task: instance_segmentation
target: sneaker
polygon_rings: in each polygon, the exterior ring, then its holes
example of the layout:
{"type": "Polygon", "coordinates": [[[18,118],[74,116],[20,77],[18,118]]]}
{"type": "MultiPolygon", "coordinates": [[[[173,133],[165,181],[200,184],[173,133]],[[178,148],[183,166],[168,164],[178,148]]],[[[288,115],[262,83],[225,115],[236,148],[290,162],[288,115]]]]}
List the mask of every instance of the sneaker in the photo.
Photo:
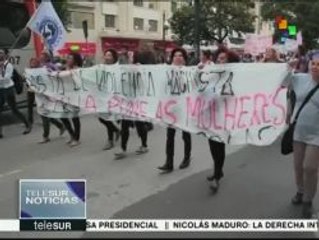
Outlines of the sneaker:
{"type": "Polygon", "coordinates": [[[114,147],[114,143],[111,141],[109,141],[105,146],[103,149],[104,150],[109,150],[113,148],[114,147]]]}
{"type": "Polygon", "coordinates": [[[73,140],[69,145],[70,147],[74,147],[80,145],[80,142],[75,140],[73,140]]]}
{"type": "Polygon", "coordinates": [[[139,147],[136,151],[136,154],[143,154],[148,152],[149,151],[147,147],[144,147],[143,146],[139,147]]]}
{"type": "Polygon", "coordinates": [[[303,205],[302,213],[302,217],[306,219],[311,219],[312,217],[313,212],[312,211],[312,202],[304,202],[303,205]]]}
{"type": "Polygon", "coordinates": [[[293,197],[291,201],[293,205],[301,205],[303,202],[303,193],[297,192],[295,196],[293,197]]]}
{"type": "Polygon", "coordinates": [[[121,159],[126,157],[127,156],[126,151],[119,151],[121,152],[116,152],[115,155],[116,160],[117,159],[121,159]]]}

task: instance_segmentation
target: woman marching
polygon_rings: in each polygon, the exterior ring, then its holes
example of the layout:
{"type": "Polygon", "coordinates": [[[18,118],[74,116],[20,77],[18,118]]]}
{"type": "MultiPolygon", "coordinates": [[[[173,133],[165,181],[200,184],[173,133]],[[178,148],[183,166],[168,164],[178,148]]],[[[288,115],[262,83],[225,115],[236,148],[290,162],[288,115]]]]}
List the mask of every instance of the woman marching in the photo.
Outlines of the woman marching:
{"type": "MultiPolygon", "coordinates": [[[[115,136],[115,141],[117,141],[119,139],[120,135],[120,131],[116,125],[111,121],[106,118],[103,118],[103,117],[102,113],[99,117],[99,121],[106,127],[108,135],[108,141],[103,149],[104,150],[109,150],[113,148],[114,146],[114,134],[115,136]]],[[[109,65],[116,64],[118,61],[118,55],[116,51],[112,49],[109,49],[104,52],[104,64],[109,65]]]]}
{"type": "MultiPolygon", "coordinates": [[[[143,121],[136,121],[125,119],[121,119],[121,150],[115,153],[115,159],[121,159],[127,157],[127,151],[126,153],[130,132],[130,128],[135,126],[139,137],[141,141],[141,146],[135,151],[137,155],[146,154],[149,150],[147,141],[148,139],[148,133],[153,127],[151,123],[143,121]]],[[[148,45],[146,41],[141,41],[139,47],[139,51],[134,53],[133,58],[133,64],[139,64],[143,65],[156,64],[155,56],[152,50],[148,45]]]]}
{"type": "MultiPolygon", "coordinates": [[[[166,161],[164,165],[157,168],[167,173],[172,172],[174,168],[174,145],[176,129],[171,127],[167,127],[166,148],[166,161]]],[[[184,142],[184,158],[182,162],[179,167],[181,169],[187,168],[190,164],[191,158],[191,134],[188,132],[183,131],[182,134],[184,142]]],[[[186,51],[182,48],[177,48],[172,51],[171,55],[171,59],[172,65],[179,67],[185,66],[187,63],[187,55],[186,51]]]]}
{"type": "MultiPolygon", "coordinates": [[[[80,143],[79,138],[80,140],[80,133],[81,127],[80,120],[78,116],[73,116],[72,119],[73,127],[69,118],[63,118],[61,119],[70,136],[70,141],[67,142],[71,148],[79,145],[80,143]]],[[[67,63],[66,61],[67,69],[68,70],[76,69],[82,67],[83,63],[83,61],[81,55],[77,53],[71,53],[67,58],[67,63]]],[[[77,114],[74,111],[73,114],[77,114]]]]}
{"type": "MultiPolygon", "coordinates": [[[[224,143],[215,141],[211,139],[208,140],[211,153],[214,163],[214,171],[213,175],[207,177],[207,180],[211,183],[210,187],[213,191],[217,191],[219,187],[219,183],[220,179],[224,176],[223,169],[226,153],[225,149],[225,145],[224,143]]],[[[240,59],[238,55],[224,47],[220,47],[215,53],[215,64],[237,63],[241,60],[240,59]]]]}
{"type": "MultiPolygon", "coordinates": [[[[51,118],[46,117],[41,115],[41,117],[43,125],[43,133],[42,137],[43,137],[42,141],[39,142],[39,144],[44,144],[49,142],[50,140],[49,136],[50,134],[50,123],[51,123],[57,127],[60,131],[60,136],[63,135],[63,134],[65,130],[63,124],[59,121],[57,119],[51,118]]],[[[28,87],[27,99],[28,103],[28,107],[29,117],[33,120],[33,106],[35,99],[35,93],[28,87]],[[32,113],[32,118],[31,116],[32,113]]],[[[36,58],[31,58],[30,61],[29,67],[32,68],[40,68],[41,66],[41,61],[36,58]]],[[[42,56],[47,56],[44,52],[42,56]]],[[[34,121],[30,122],[31,125],[34,121]]]]}
{"type": "Polygon", "coordinates": [[[315,196],[317,189],[319,162],[319,82],[319,50],[312,53],[309,57],[309,73],[300,73],[294,74],[289,80],[289,87],[296,93],[296,105],[291,120],[294,121],[297,117],[293,138],[294,142],[293,147],[295,180],[297,189],[297,193],[292,200],[292,204],[297,205],[303,204],[302,217],[307,218],[311,218],[312,214],[312,202],[315,196]]]}

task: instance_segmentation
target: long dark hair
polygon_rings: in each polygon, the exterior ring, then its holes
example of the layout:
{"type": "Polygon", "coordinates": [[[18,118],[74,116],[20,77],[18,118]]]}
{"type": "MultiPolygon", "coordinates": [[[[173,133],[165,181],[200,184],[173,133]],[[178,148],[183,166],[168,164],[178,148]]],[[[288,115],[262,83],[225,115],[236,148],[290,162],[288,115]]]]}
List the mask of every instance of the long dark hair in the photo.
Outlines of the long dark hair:
{"type": "Polygon", "coordinates": [[[216,62],[218,57],[221,53],[225,53],[227,55],[228,63],[236,63],[240,62],[240,58],[239,55],[234,52],[223,46],[220,46],[215,52],[213,55],[214,57],[214,62],[216,62]]]}
{"type": "Polygon", "coordinates": [[[116,50],[114,49],[108,49],[104,51],[104,57],[106,53],[109,52],[112,54],[113,59],[113,63],[116,63],[118,60],[118,54],[116,50]]]}
{"type": "Polygon", "coordinates": [[[176,52],[178,52],[182,53],[185,63],[186,66],[188,62],[188,58],[186,50],[183,48],[176,48],[172,50],[170,57],[170,64],[172,64],[173,60],[173,58],[176,52]]]}
{"type": "Polygon", "coordinates": [[[83,61],[82,56],[78,53],[73,53],[75,52],[71,53],[68,55],[73,57],[74,66],[75,65],[78,67],[82,67],[83,65],[83,61]]]}

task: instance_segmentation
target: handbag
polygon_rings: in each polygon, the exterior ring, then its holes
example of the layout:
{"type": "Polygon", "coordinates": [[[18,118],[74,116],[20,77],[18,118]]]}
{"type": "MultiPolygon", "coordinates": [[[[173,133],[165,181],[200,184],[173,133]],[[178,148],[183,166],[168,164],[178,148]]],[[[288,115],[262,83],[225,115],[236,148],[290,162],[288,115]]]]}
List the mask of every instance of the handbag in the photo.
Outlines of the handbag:
{"type": "Polygon", "coordinates": [[[282,139],[281,144],[281,152],[283,155],[287,155],[293,152],[293,139],[294,131],[297,121],[298,118],[302,110],[309,101],[311,98],[319,88],[319,84],[311,90],[308,94],[300,107],[297,112],[293,122],[290,124],[288,128],[285,132],[282,139]]]}

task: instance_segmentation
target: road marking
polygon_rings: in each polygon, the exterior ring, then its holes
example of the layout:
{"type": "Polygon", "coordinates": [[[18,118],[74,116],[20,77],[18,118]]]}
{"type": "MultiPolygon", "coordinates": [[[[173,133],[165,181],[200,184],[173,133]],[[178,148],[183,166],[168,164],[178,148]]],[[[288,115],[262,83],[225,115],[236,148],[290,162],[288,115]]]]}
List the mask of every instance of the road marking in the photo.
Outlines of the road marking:
{"type": "Polygon", "coordinates": [[[2,176],[8,176],[22,172],[22,170],[21,169],[17,169],[9,172],[3,173],[5,174],[0,174],[0,176],[4,177],[2,176]]]}

